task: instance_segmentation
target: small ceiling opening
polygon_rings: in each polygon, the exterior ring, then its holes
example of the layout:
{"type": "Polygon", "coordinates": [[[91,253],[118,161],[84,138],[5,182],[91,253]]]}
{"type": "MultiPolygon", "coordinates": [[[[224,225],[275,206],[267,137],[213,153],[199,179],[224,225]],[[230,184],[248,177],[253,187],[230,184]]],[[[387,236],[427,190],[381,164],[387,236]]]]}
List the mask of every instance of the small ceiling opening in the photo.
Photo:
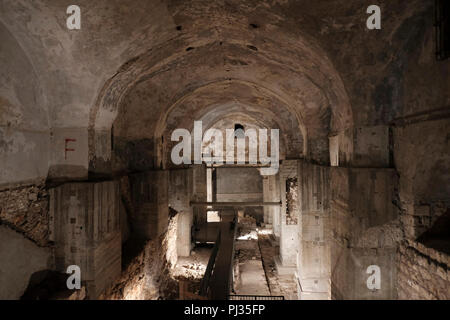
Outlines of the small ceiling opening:
{"type": "Polygon", "coordinates": [[[237,139],[241,139],[245,138],[244,127],[242,124],[237,123],[234,127],[235,136],[237,139]]]}

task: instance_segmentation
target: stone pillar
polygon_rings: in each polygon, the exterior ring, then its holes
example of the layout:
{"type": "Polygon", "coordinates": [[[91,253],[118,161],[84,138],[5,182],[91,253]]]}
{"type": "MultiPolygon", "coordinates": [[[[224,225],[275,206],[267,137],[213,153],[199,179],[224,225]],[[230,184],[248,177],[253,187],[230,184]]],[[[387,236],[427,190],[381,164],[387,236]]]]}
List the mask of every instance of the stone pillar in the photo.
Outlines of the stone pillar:
{"type": "Polygon", "coordinates": [[[181,170],[170,170],[169,193],[169,207],[177,211],[178,216],[177,237],[177,252],[178,256],[189,256],[192,247],[191,240],[191,232],[193,220],[193,213],[190,202],[192,196],[193,182],[193,169],[183,169],[181,170]]]}
{"type": "Polygon", "coordinates": [[[298,202],[289,212],[286,194],[286,188],[288,179],[298,179],[297,170],[297,160],[284,160],[280,168],[279,179],[280,195],[282,204],[280,222],[280,256],[275,258],[275,262],[278,274],[294,274],[296,269],[298,249],[298,218],[299,214],[298,209],[298,202]]]}
{"type": "Polygon", "coordinates": [[[332,289],[332,299],[393,299],[397,298],[396,289],[396,263],[398,242],[403,237],[400,227],[397,209],[393,203],[397,181],[395,169],[355,168],[332,168],[330,176],[331,184],[331,199],[330,206],[331,230],[333,237],[331,244],[331,264],[333,272],[331,276],[332,289]],[[375,266],[379,267],[381,279],[381,289],[368,289],[367,280],[370,275],[367,271],[369,266],[375,266]]]}
{"type": "MultiPolygon", "coordinates": [[[[196,201],[203,202],[207,201],[206,175],[206,165],[195,165],[192,167],[193,173],[193,186],[192,201],[196,201]]],[[[207,223],[206,211],[206,207],[194,207],[193,212],[194,220],[197,226],[199,226],[207,223]]]]}
{"type": "MultiPolygon", "coordinates": [[[[264,202],[276,202],[280,201],[280,193],[279,195],[280,190],[279,185],[277,182],[277,175],[271,175],[267,176],[263,176],[263,198],[264,202]]],[[[266,227],[274,229],[274,234],[279,237],[279,232],[280,228],[279,221],[280,207],[276,206],[264,206],[264,220],[266,227]]]]}
{"type": "MultiPolygon", "coordinates": [[[[281,207],[277,206],[272,208],[272,214],[273,228],[274,234],[276,238],[279,238],[281,234],[281,207]]],[[[270,177],[274,177],[269,179],[273,180],[272,181],[274,190],[275,200],[276,201],[281,201],[280,190],[280,176],[278,172],[276,175],[270,177]]]]}
{"type": "Polygon", "coordinates": [[[121,241],[119,207],[120,198],[118,182],[109,181],[100,183],[69,183],[50,190],[50,217],[51,221],[50,232],[50,239],[56,243],[55,258],[57,271],[65,273],[69,265],[76,265],[80,267],[82,280],[86,285],[88,298],[95,299],[121,274],[121,241]]]}
{"type": "MultiPolygon", "coordinates": [[[[263,176],[263,201],[265,202],[269,201],[271,194],[270,196],[269,185],[269,181],[268,176],[263,176]]],[[[263,221],[265,225],[265,226],[270,228],[272,223],[272,217],[270,217],[270,211],[269,207],[264,207],[263,210],[263,221]]]]}
{"type": "Polygon", "coordinates": [[[132,222],[133,236],[141,239],[148,240],[154,239],[166,232],[168,224],[168,180],[169,176],[168,171],[152,171],[136,174],[130,176],[131,192],[132,199],[136,213],[132,222]]]}
{"type": "Polygon", "coordinates": [[[329,168],[311,164],[301,161],[299,163],[299,198],[300,206],[299,231],[299,244],[300,246],[297,267],[298,295],[300,300],[319,300],[330,299],[330,276],[331,272],[330,259],[330,237],[328,236],[329,212],[329,168]]]}

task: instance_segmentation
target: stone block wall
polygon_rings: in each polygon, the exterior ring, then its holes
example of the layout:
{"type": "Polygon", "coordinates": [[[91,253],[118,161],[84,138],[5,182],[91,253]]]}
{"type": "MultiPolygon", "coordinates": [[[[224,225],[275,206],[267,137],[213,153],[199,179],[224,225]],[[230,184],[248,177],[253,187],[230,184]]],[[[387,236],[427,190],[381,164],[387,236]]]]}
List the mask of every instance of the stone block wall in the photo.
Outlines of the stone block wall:
{"type": "Polygon", "coordinates": [[[169,172],[160,170],[130,175],[131,194],[133,205],[136,211],[136,214],[133,221],[133,232],[135,237],[146,240],[155,239],[167,230],[168,218],[168,188],[169,172]]]}
{"type": "Polygon", "coordinates": [[[263,185],[262,178],[257,169],[249,168],[216,168],[217,186],[217,201],[222,202],[261,201],[263,198],[263,185]]]}
{"type": "Polygon", "coordinates": [[[379,167],[381,168],[390,166],[390,138],[389,127],[384,125],[378,126],[361,127],[344,130],[329,138],[329,149],[331,166],[352,167],[379,167]]]}
{"type": "Polygon", "coordinates": [[[48,203],[48,193],[43,183],[29,186],[18,186],[0,191],[0,224],[3,224],[16,231],[37,244],[39,246],[49,246],[49,226],[48,203]]]}
{"type": "Polygon", "coordinates": [[[54,261],[52,243],[50,238],[48,205],[49,195],[42,180],[33,185],[17,185],[3,188],[0,192],[0,299],[20,299],[26,289],[32,275],[37,272],[54,269],[54,261]]]}
{"type": "Polygon", "coordinates": [[[397,298],[396,285],[396,270],[397,248],[402,236],[397,209],[393,203],[397,181],[394,169],[331,168],[331,200],[330,204],[331,252],[331,273],[332,299],[393,299],[397,298]],[[377,290],[370,290],[367,286],[367,279],[371,275],[367,273],[367,268],[372,265],[380,266],[381,276],[381,288],[377,290]]]}
{"type": "MultiPolygon", "coordinates": [[[[266,202],[280,202],[280,191],[278,179],[280,177],[277,175],[271,175],[267,176],[263,176],[263,200],[266,202]]],[[[273,229],[275,235],[279,237],[280,233],[280,226],[279,222],[280,218],[280,206],[266,206],[263,208],[264,212],[264,222],[267,224],[272,225],[273,229]]]]}
{"type": "Polygon", "coordinates": [[[329,221],[329,168],[300,161],[298,165],[299,179],[299,192],[300,214],[298,230],[299,234],[299,254],[297,266],[297,280],[299,284],[299,299],[330,299],[330,242],[328,229],[329,221]]]}
{"type": "MultiPolygon", "coordinates": [[[[192,201],[197,201],[202,202],[207,201],[207,199],[206,166],[204,165],[195,165],[192,167],[193,173],[193,186],[192,201]]],[[[193,217],[195,226],[200,226],[206,224],[207,220],[206,211],[206,207],[193,207],[193,217]]]]}
{"type": "MultiPolygon", "coordinates": [[[[438,220],[449,211],[450,203],[449,195],[450,191],[449,177],[450,167],[449,139],[450,133],[450,121],[447,115],[438,112],[416,114],[394,128],[394,136],[395,164],[400,176],[399,191],[399,204],[401,208],[401,220],[406,240],[400,245],[398,265],[398,299],[449,299],[448,252],[448,228],[440,234],[432,234],[426,242],[423,238],[432,228],[444,226],[443,222],[438,220]]],[[[425,110],[432,108],[427,102],[423,104],[425,110]]],[[[440,104],[433,107],[441,107],[440,104]]]]}
{"type": "Polygon", "coordinates": [[[170,219],[167,231],[155,239],[146,242],[141,252],[133,258],[123,271],[121,277],[116,279],[113,285],[100,296],[99,299],[116,300],[154,300],[165,299],[172,300],[178,298],[178,284],[174,277],[173,269],[177,261],[176,246],[175,242],[176,238],[178,219],[178,215],[170,219]]]}
{"type": "Polygon", "coordinates": [[[65,273],[69,265],[78,265],[81,270],[81,279],[86,285],[88,298],[94,299],[102,292],[121,274],[121,236],[119,206],[119,186],[117,182],[110,181],[99,183],[68,183],[50,190],[50,228],[51,232],[50,239],[55,242],[55,266],[57,271],[65,273]]]}
{"type": "MultiPolygon", "coordinates": [[[[280,168],[279,175],[280,196],[282,204],[281,208],[280,227],[280,260],[283,266],[295,267],[297,262],[298,248],[298,224],[287,224],[287,207],[286,182],[290,179],[298,179],[298,160],[284,160],[280,168]]],[[[293,216],[299,217],[299,206],[296,206],[297,210],[296,212],[291,212],[292,217],[293,216]]]]}
{"type": "Polygon", "coordinates": [[[189,256],[191,248],[191,232],[193,221],[193,211],[190,205],[193,191],[193,174],[192,169],[183,169],[179,170],[171,170],[169,180],[169,207],[176,211],[178,216],[177,221],[177,252],[178,256],[189,256]]]}
{"type": "Polygon", "coordinates": [[[420,243],[412,240],[404,240],[399,248],[398,277],[398,299],[413,299],[435,299],[450,300],[450,257],[447,253],[440,252],[432,248],[428,248],[420,243]]]}

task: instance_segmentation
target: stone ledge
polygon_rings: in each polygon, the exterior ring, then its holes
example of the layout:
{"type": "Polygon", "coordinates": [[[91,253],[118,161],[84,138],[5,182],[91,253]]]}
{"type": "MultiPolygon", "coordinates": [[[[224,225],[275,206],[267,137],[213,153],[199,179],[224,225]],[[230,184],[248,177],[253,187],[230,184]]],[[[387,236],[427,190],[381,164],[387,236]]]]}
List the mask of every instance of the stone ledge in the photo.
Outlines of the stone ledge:
{"type": "Polygon", "coordinates": [[[400,249],[401,252],[409,247],[414,249],[426,256],[427,256],[436,261],[445,265],[450,266],[450,256],[447,254],[443,252],[438,251],[432,248],[427,247],[424,245],[418,242],[411,240],[406,239],[404,244],[407,248],[404,247],[400,249]]]}
{"type": "Polygon", "coordinates": [[[292,265],[283,265],[281,261],[279,256],[275,256],[274,259],[275,265],[277,272],[278,275],[294,275],[296,271],[296,266],[292,265]]]}

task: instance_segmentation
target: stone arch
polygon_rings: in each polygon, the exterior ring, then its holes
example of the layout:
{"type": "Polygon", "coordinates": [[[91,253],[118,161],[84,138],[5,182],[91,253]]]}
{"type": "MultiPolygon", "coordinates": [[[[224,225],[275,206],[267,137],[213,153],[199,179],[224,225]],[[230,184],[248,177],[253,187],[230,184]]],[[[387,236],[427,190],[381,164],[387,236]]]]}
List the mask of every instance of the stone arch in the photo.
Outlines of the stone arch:
{"type": "MultiPolygon", "coordinates": [[[[178,104],[201,88],[228,82],[236,82],[245,83],[266,91],[284,101],[294,110],[293,114],[303,123],[308,122],[312,128],[311,131],[322,130],[322,140],[326,139],[331,131],[341,130],[352,125],[350,106],[342,82],[324,54],[322,60],[315,57],[322,65],[323,72],[314,72],[298,66],[294,67],[288,63],[272,58],[270,52],[261,54],[262,50],[255,52],[238,41],[217,42],[211,39],[202,39],[193,45],[191,50],[185,50],[184,44],[178,44],[178,50],[169,43],[164,47],[159,48],[133,59],[124,65],[115,76],[106,83],[90,116],[90,160],[93,160],[95,153],[95,136],[109,130],[125,97],[137,86],[147,81],[151,87],[153,79],[160,79],[174,71],[188,75],[193,72],[200,72],[195,65],[190,67],[189,62],[194,60],[192,51],[198,52],[203,50],[206,57],[208,52],[228,46],[221,54],[225,59],[226,69],[234,64],[244,65],[252,63],[256,66],[261,66],[262,70],[254,71],[243,74],[239,71],[229,72],[219,65],[213,63],[210,70],[205,70],[204,74],[217,73],[214,77],[196,78],[192,75],[192,81],[173,89],[162,89],[165,95],[171,96],[162,103],[167,106],[167,110],[162,113],[154,136],[158,136],[168,112],[178,104]],[[299,88],[285,82],[283,88],[279,83],[280,78],[274,70],[279,67],[283,67],[298,79],[299,88]],[[236,57],[240,54],[246,55],[249,61],[237,60],[228,54],[237,49],[236,57]],[[273,75],[273,82],[263,83],[264,73],[273,75]],[[174,53],[168,57],[161,58],[163,52],[171,49],[174,53]],[[315,121],[308,121],[301,113],[305,113],[315,121]],[[323,75],[332,69],[328,77],[323,75]],[[298,90],[303,91],[299,96],[298,90]]],[[[306,137],[308,131],[301,127],[302,134],[306,137]]]]}

